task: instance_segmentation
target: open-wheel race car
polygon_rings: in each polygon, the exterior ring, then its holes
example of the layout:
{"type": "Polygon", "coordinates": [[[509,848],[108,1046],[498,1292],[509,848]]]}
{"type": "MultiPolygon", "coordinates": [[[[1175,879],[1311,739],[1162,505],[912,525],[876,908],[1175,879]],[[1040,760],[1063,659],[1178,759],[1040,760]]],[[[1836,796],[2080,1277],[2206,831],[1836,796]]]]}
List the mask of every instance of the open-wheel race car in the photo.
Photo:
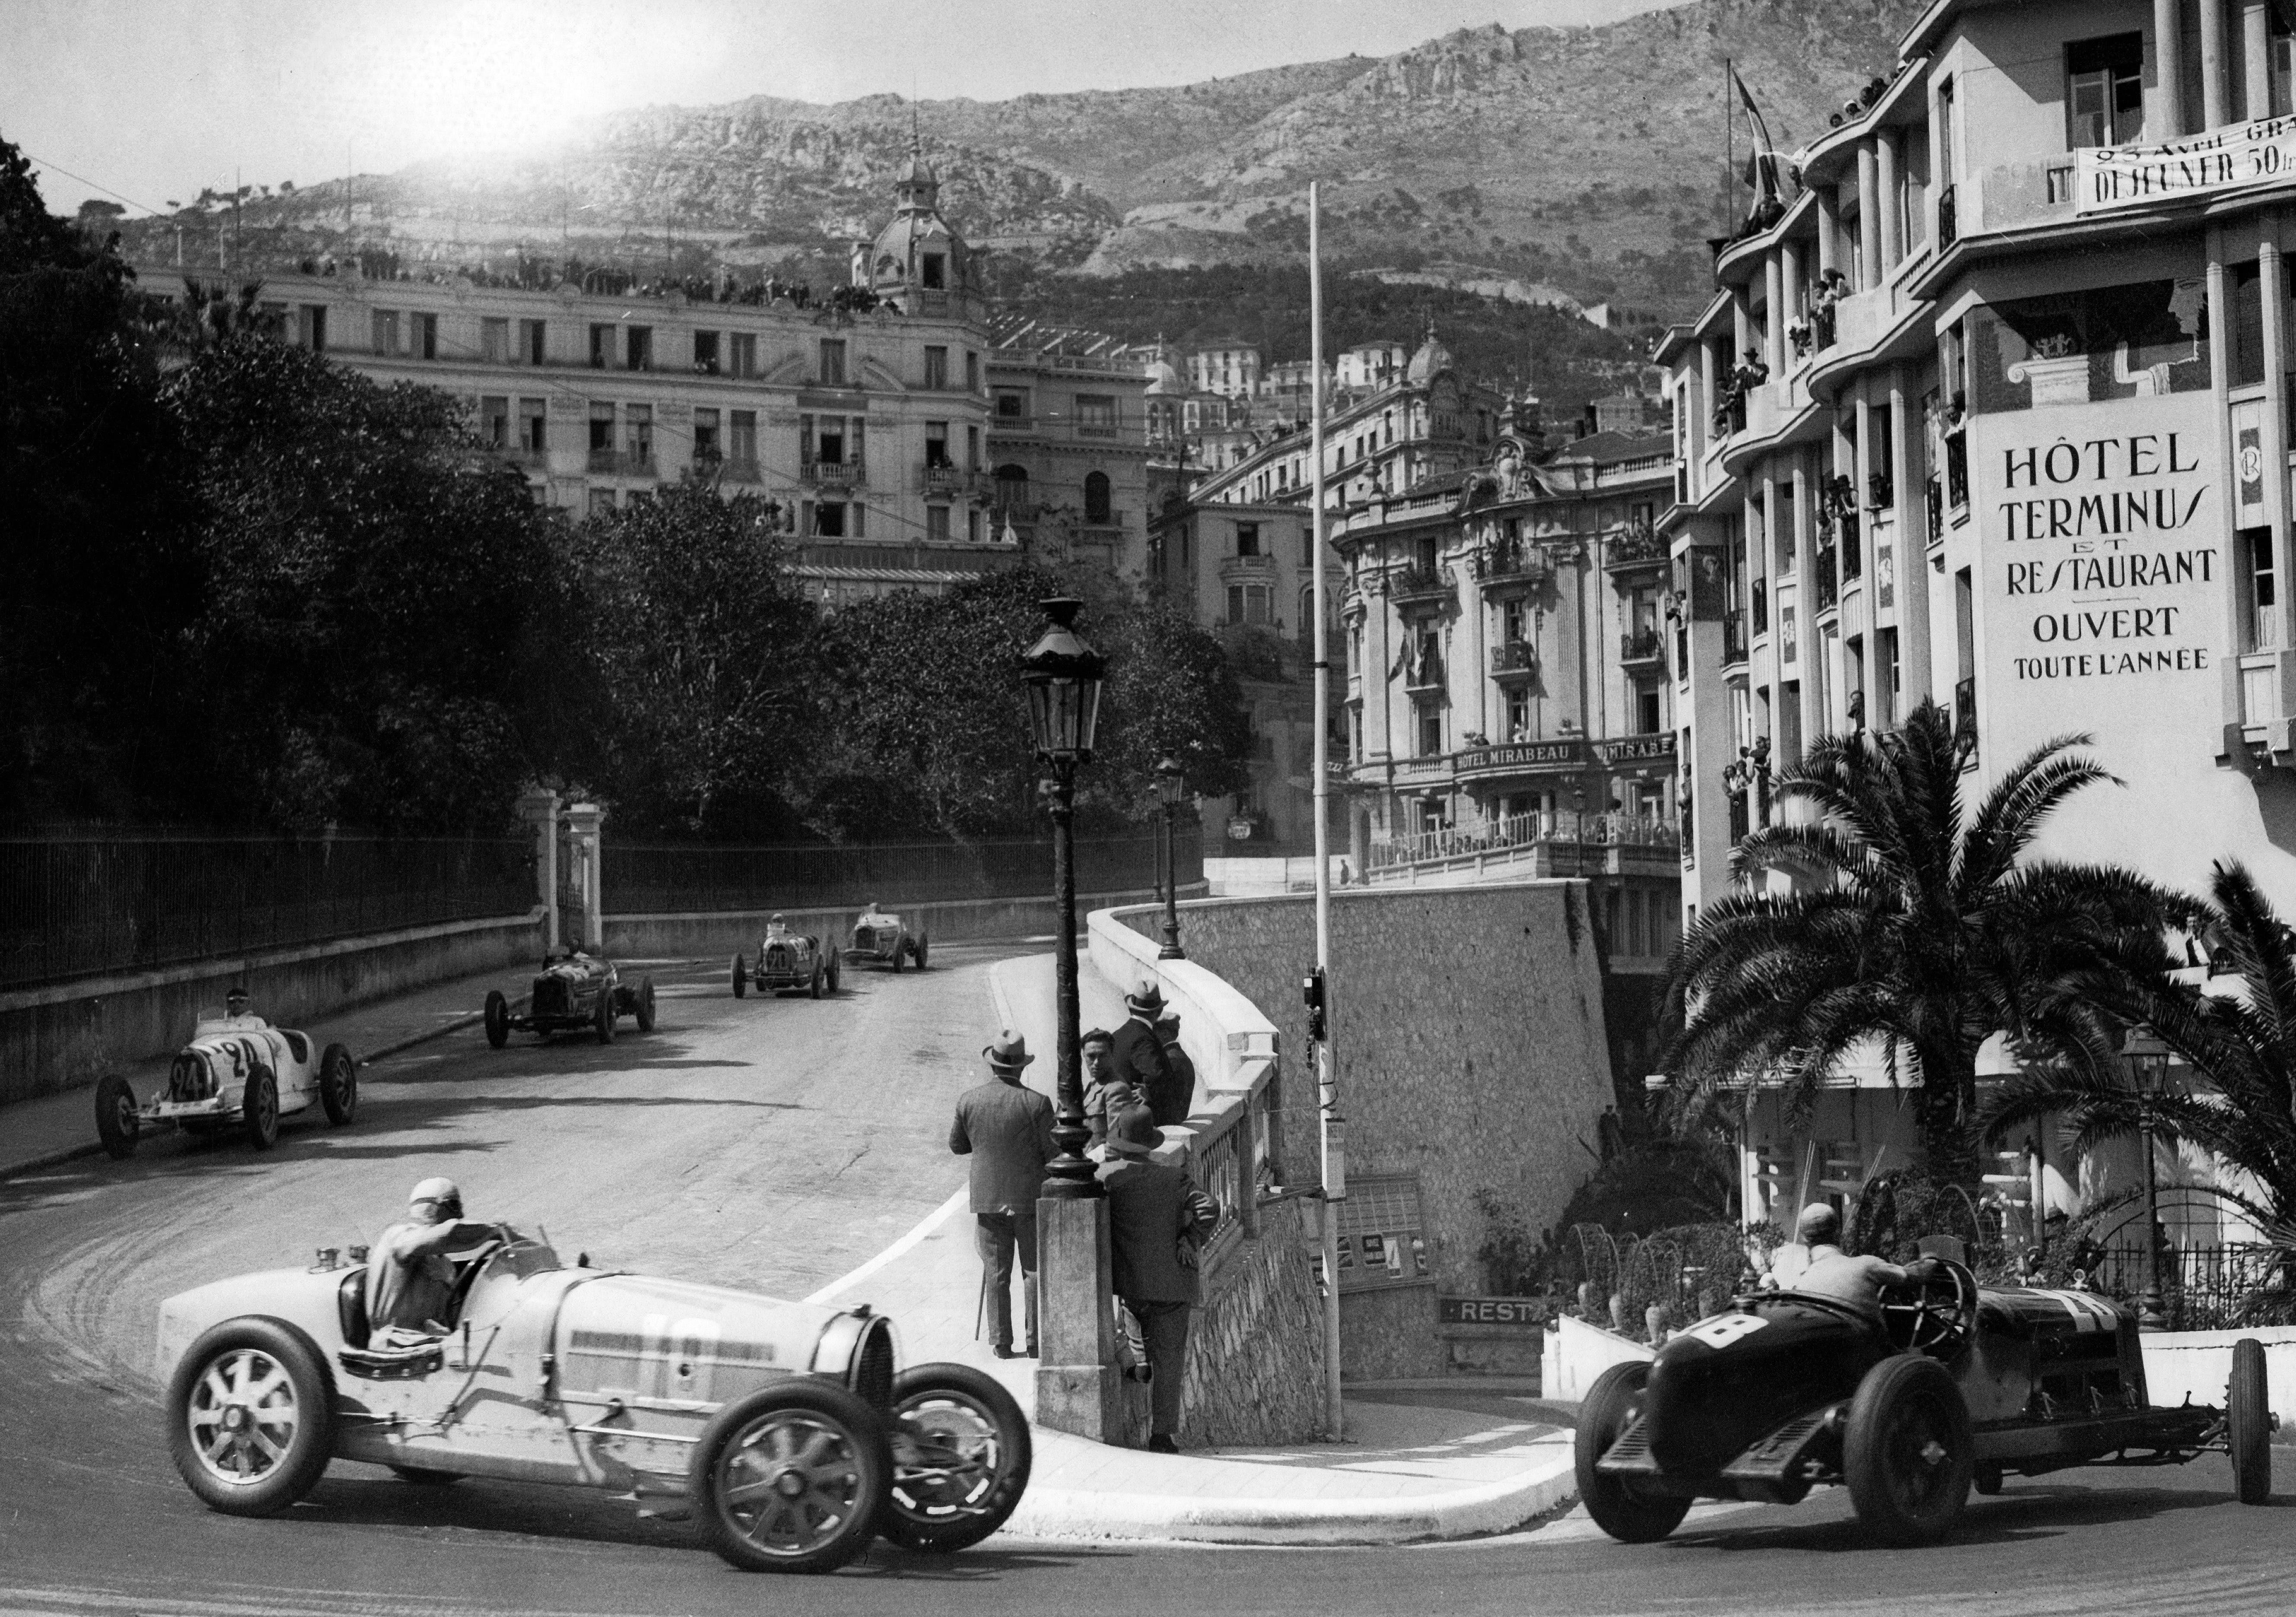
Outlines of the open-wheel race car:
{"type": "Polygon", "coordinates": [[[159,1348],[168,1444],[181,1478],[212,1509],[241,1516],[280,1514],[309,1493],[334,1458],[387,1465],[410,1482],[437,1486],[471,1475],[596,1488],[632,1499],[645,1515],[696,1522],[710,1547],[742,1569],[823,1572],[849,1562],[877,1535],[913,1548],[947,1553],[976,1544],[1000,1528],[1022,1498],[1031,1465],[1030,1433],[1016,1403],[996,1381],[963,1365],[929,1364],[897,1371],[890,1322],[867,1309],[788,1303],[734,1290],[562,1263],[547,1244],[497,1225],[489,1238],[460,1254],[444,1336],[369,1330],[369,1267],[323,1248],[316,1267],[247,1275],[179,1293],[161,1303],[159,1348]]]}
{"type": "Polygon", "coordinates": [[[838,992],[842,972],[837,949],[824,948],[818,935],[791,932],[782,915],[773,915],[754,957],[737,952],[731,962],[731,988],[735,997],[744,997],[753,985],[760,994],[806,991],[814,998],[838,992]]]}
{"type": "Polygon", "coordinates": [[[504,1048],[512,1030],[530,1030],[545,1037],[560,1030],[590,1030],[601,1045],[612,1042],[619,1016],[634,1016],[640,1033],[652,1032],[656,1020],[654,987],[649,975],[632,984],[623,982],[614,964],[576,948],[561,954],[547,956],[533,981],[525,1013],[518,1014],[501,990],[489,990],[484,1005],[483,1025],[488,1044],[495,1048],[504,1048]]]}
{"type": "Polygon", "coordinates": [[[929,940],[921,930],[913,931],[899,914],[883,911],[872,904],[856,922],[843,956],[856,964],[888,965],[896,973],[902,971],[906,963],[923,971],[928,964],[929,940]]]}
{"type": "Polygon", "coordinates": [[[197,1133],[238,1132],[256,1150],[267,1150],[276,1143],[282,1118],[319,1104],[331,1125],[352,1123],[357,1105],[357,1064],[347,1047],[338,1042],[321,1048],[304,1032],[273,1027],[258,1016],[229,1015],[201,1020],[171,1063],[167,1089],[139,1104],[127,1078],[106,1074],[94,1088],[95,1121],[102,1148],[116,1160],[133,1155],[144,1132],[167,1126],[197,1133]]]}
{"type": "Polygon", "coordinates": [[[1860,1525],[1874,1539],[1898,1546],[1936,1541],[1953,1529],[1971,1492],[1997,1493],[2007,1474],[2036,1475],[2075,1465],[2179,1464],[2209,1451],[2229,1453],[2238,1499],[2261,1505],[2271,1494],[2271,1432],[2263,1349],[2254,1337],[2234,1343],[2226,1406],[2149,1406],[2136,1316],[2112,1301],[2087,1292],[1980,1287],[1962,1264],[1939,1258],[1925,1276],[1884,1293],[1882,1318],[1828,1297],[1788,1291],[1736,1296],[1727,1309],[1672,1336],[1652,1361],[1616,1365],[1595,1380],[1582,1405],[1576,1432],[1576,1476],[1588,1514],[1614,1539],[1642,1543],[1667,1537],[1698,1498],[1796,1504],[1819,1483],[1847,1483],[1860,1525]]]}

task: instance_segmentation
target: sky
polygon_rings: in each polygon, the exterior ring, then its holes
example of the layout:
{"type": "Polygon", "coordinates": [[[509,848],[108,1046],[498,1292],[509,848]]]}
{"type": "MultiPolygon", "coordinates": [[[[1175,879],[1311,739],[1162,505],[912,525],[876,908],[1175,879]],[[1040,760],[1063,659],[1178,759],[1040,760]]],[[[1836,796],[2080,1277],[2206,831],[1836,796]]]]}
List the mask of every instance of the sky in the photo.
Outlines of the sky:
{"type": "Polygon", "coordinates": [[[546,144],[590,115],[648,104],[709,105],[759,94],[826,103],[882,92],[929,100],[1184,83],[1304,61],[1394,53],[1458,27],[1588,26],[1654,10],[1673,0],[0,0],[0,134],[33,157],[49,209],[68,214],[90,197],[109,196],[139,213],[192,200],[202,187],[323,182],[347,172],[387,173],[422,160],[546,144]]]}

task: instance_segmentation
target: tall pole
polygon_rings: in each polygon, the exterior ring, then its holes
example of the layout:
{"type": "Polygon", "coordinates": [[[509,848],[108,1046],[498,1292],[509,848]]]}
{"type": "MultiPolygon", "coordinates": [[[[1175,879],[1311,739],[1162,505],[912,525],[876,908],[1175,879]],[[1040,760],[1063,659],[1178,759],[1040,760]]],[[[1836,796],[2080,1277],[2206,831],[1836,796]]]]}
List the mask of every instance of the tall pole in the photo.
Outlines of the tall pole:
{"type": "Polygon", "coordinates": [[[1317,1083],[1321,1178],[1324,1202],[1320,1221],[1327,1428],[1333,1441],[1342,1435],[1337,1234],[1338,1203],[1345,1198],[1344,1146],[1336,1076],[1329,1037],[1330,896],[1328,813],[1330,789],[1325,478],[1325,400],[1320,250],[1319,184],[1311,181],[1308,193],[1311,349],[1313,497],[1312,535],[1313,644],[1313,784],[1315,874],[1315,981],[1320,1000],[1321,1037],[1312,1046],[1317,1083]]]}
{"type": "Polygon", "coordinates": [[[2166,1329],[2168,1323],[2161,1276],[2161,1231],[2158,1217],[2157,1184],[2152,1105],[2150,1094],[2142,1092],[2143,1077],[2140,1066],[2140,1102],[2145,1179],[2145,1213],[2147,1248],[2147,1287],[2139,1299],[2139,1322],[2142,1328],[2154,1330],[2166,1329]]]}
{"type": "Polygon", "coordinates": [[[1078,963],[1075,940],[1075,880],[1072,831],[1074,760],[1057,757],[1051,761],[1050,810],[1054,826],[1056,926],[1056,1123],[1053,1137],[1061,1153],[1046,1165],[1042,1196],[1057,1199],[1092,1198],[1101,1194],[1094,1166],[1082,1153],[1090,1136],[1084,1119],[1079,1057],[1078,963]]]}
{"type": "Polygon", "coordinates": [[[1176,802],[1163,804],[1161,848],[1165,877],[1163,897],[1164,913],[1159,959],[1168,960],[1186,958],[1185,952],[1180,942],[1177,917],[1177,857],[1175,837],[1176,802]]]}

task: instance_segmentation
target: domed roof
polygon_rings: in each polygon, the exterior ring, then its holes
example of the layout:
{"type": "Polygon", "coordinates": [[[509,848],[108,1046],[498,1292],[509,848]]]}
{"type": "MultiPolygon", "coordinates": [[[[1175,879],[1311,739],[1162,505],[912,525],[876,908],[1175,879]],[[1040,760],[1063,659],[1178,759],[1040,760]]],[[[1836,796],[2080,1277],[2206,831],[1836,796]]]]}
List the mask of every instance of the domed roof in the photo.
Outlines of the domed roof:
{"type": "Polygon", "coordinates": [[[1426,337],[1409,362],[1406,374],[1406,382],[1415,385],[1424,384],[1441,373],[1454,367],[1452,356],[1437,336],[1431,319],[1426,337]]]}
{"type": "Polygon", "coordinates": [[[968,252],[964,244],[937,210],[938,180],[922,156],[920,138],[913,132],[908,155],[896,180],[897,212],[874,240],[869,255],[868,284],[880,294],[906,287],[914,275],[926,290],[959,290],[967,284],[968,252]],[[941,260],[937,275],[926,270],[926,255],[939,255],[941,260]]]}

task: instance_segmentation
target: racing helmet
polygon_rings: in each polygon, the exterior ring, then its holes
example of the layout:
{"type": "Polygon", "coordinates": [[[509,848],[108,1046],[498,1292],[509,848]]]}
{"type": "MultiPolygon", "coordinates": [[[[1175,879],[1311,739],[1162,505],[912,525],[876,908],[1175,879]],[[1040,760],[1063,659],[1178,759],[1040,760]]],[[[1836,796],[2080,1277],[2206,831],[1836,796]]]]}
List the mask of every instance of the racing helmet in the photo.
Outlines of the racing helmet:
{"type": "Polygon", "coordinates": [[[428,1202],[437,1204],[442,1219],[459,1219],[463,1210],[458,1186],[450,1179],[441,1177],[432,1177],[419,1182],[409,1194],[410,1206],[428,1202]]]}

